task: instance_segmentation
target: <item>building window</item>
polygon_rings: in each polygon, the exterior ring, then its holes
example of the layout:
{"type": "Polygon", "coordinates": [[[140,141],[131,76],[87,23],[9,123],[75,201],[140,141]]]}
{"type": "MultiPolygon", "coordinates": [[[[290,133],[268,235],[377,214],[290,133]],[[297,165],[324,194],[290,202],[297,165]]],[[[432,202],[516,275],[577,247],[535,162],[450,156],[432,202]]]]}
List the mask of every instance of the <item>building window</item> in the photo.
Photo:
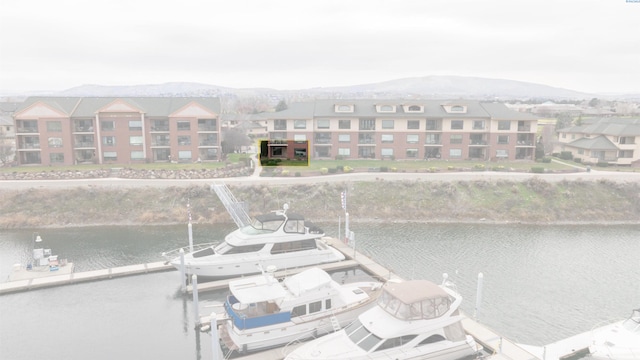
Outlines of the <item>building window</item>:
{"type": "Polygon", "coordinates": [[[142,121],[140,120],[130,120],[129,123],[129,130],[132,131],[137,131],[142,130],[142,121]]]}
{"type": "Polygon", "coordinates": [[[496,157],[499,158],[508,158],[508,150],[504,149],[497,149],[496,152],[496,157]]]}
{"type": "Polygon", "coordinates": [[[577,152],[579,155],[584,155],[584,149],[578,149],[577,152]]]}
{"type": "Polygon", "coordinates": [[[440,120],[426,120],[426,130],[441,130],[441,124],[440,120]]]}
{"type": "Polygon", "coordinates": [[[169,131],[169,121],[167,120],[153,120],[152,123],[151,131],[169,131]]]}
{"type": "Polygon", "coordinates": [[[464,120],[452,120],[451,123],[451,129],[454,130],[459,130],[463,129],[464,120]]]}
{"type": "Polygon", "coordinates": [[[382,105],[378,106],[378,112],[395,112],[395,106],[389,105],[382,105]]]}
{"type": "Polygon", "coordinates": [[[418,120],[408,120],[407,123],[407,129],[419,129],[420,121],[418,120]]]}
{"type": "Polygon", "coordinates": [[[498,130],[510,130],[511,125],[511,121],[505,120],[501,120],[499,121],[498,122],[498,130]]]}
{"type": "Polygon", "coordinates": [[[62,125],[60,121],[47,121],[47,131],[52,132],[61,132],[62,130],[62,125]]]}
{"type": "Polygon", "coordinates": [[[294,141],[307,141],[306,134],[294,134],[294,141]]]}
{"type": "Polygon", "coordinates": [[[414,143],[418,143],[419,141],[419,135],[415,134],[409,134],[408,133],[406,142],[409,143],[413,144],[414,143]]]}
{"type": "Polygon", "coordinates": [[[329,129],[330,125],[330,121],[327,119],[321,119],[317,120],[317,128],[320,129],[329,129]]]}
{"type": "Polygon", "coordinates": [[[350,156],[350,148],[338,148],[338,155],[345,156],[350,156]]]}
{"type": "Polygon", "coordinates": [[[409,158],[417,158],[418,154],[418,149],[407,149],[406,152],[406,157],[409,158]]]}
{"type": "Polygon", "coordinates": [[[272,132],[270,135],[270,139],[275,140],[284,140],[286,137],[286,132],[272,132]]]}
{"type": "Polygon", "coordinates": [[[393,134],[383,134],[382,133],[381,138],[382,143],[393,143],[393,134]]]}
{"type": "Polygon", "coordinates": [[[353,112],[353,105],[336,105],[335,110],[337,112],[346,112],[350,113],[353,112]]]}
{"type": "Polygon", "coordinates": [[[351,129],[351,120],[339,120],[339,129],[351,129]]]}
{"type": "Polygon", "coordinates": [[[485,121],[483,120],[474,120],[473,123],[473,130],[481,130],[485,129],[485,121]]]}
{"type": "Polygon", "coordinates": [[[394,120],[382,120],[382,128],[385,129],[393,129],[394,127],[394,120]]]}
{"type": "Polygon", "coordinates": [[[48,146],[51,148],[59,148],[63,147],[62,138],[55,137],[52,137],[48,138],[48,146]]]}
{"type": "Polygon", "coordinates": [[[177,124],[177,130],[180,131],[189,131],[190,129],[190,122],[188,121],[178,121],[177,124]]]}
{"type": "Polygon", "coordinates": [[[341,142],[350,142],[350,134],[339,134],[338,137],[338,141],[341,142]]]}
{"type": "Polygon", "coordinates": [[[451,149],[450,148],[449,153],[450,158],[461,158],[462,156],[462,150],[460,149],[451,149]]]}
{"type": "Polygon", "coordinates": [[[360,119],[359,124],[359,130],[375,130],[375,119],[360,119]]]}
{"type": "Polygon", "coordinates": [[[507,135],[498,135],[497,139],[497,143],[500,144],[508,144],[509,142],[509,136],[507,135]]]}
{"type": "Polygon", "coordinates": [[[381,156],[393,156],[394,152],[393,153],[393,148],[382,148],[381,151],[381,156]]]}
{"type": "Polygon", "coordinates": [[[620,151],[619,152],[619,158],[633,158],[633,155],[634,151],[632,150],[622,150],[620,151]]]}
{"type": "Polygon", "coordinates": [[[192,158],[192,152],[189,150],[185,150],[187,151],[178,151],[178,160],[180,161],[184,161],[191,160],[192,158]]]}
{"type": "Polygon", "coordinates": [[[422,107],[417,105],[412,105],[408,107],[407,111],[410,112],[422,112],[422,107]]]}
{"type": "Polygon", "coordinates": [[[102,131],[113,131],[115,128],[115,121],[111,120],[100,121],[102,131]]]}
{"type": "Polygon", "coordinates": [[[451,135],[450,136],[450,144],[461,144],[462,142],[462,134],[457,134],[459,135],[453,134],[451,135]]]}
{"type": "Polygon", "coordinates": [[[178,145],[184,145],[182,146],[191,145],[191,136],[187,136],[179,136],[177,137],[178,145]]]}
{"type": "Polygon", "coordinates": [[[103,154],[103,160],[106,161],[117,161],[117,152],[113,151],[105,151],[103,154]]]}
{"type": "Polygon", "coordinates": [[[294,129],[306,129],[306,120],[294,120],[294,129]]]}
{"type": "Polygon", "coordinates": [[[457,106],[452,106],[451,108],[451,112],[464,112],[464,108],[463,106],[455,105],[457,106]]]}
{"type": "Polygon", "coordinates": [[[64,154],[62,153],[50,153],[49,155],[51,164],[52,163],[64,163],[64,154]]]}
{"type": "Polygon", "coordinates": [[[441,144],[440,134],[426,134],[425,144],[441,144]]]}
{"type": "Polygon", "coordinates": [[[106,146],[115,146],[116,142],[116,137],[114,136],[103,136],[102,139],[102,143],[106,146]]]}
{"type": "Polygon", "coordinates": [[[286,130],[287,128],[287,121],[282,119],[277,119],[275,120],[274,121],[274,130],[286,130]]]}
{"type": "Polygon", "coordinates": [[[143,143],[143,137],[141,136],[130,136],[130,145],[136,145],[134,146],[142,145],[143,143]]]}
{"type": "Polygon", "coordinates": [[[619,140],[619,144],[635,144],[635,137],[629,136],[627,137],[620,137],[619,140]]]}
{"type": "Polygon", "coordinates": [[[130,155],[132,160],[140,160],[144,159],[144,152],[142,151],[131,151],[130,155]]]}

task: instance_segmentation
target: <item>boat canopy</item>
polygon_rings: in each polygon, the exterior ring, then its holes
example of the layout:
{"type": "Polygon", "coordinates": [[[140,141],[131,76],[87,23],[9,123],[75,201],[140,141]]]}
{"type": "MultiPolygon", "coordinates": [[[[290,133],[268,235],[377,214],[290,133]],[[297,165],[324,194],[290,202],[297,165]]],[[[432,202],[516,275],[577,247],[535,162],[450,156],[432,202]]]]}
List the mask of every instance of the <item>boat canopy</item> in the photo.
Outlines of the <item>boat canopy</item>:
{"type": "Polygon", "coordinates": [[[324,287],[329,284],[332,280],[329,274],[318,268],[312,268],[294,275],[284,280],[284,283],[287,288],[293,295],[297,296],[316,289],[324,287]]]}
{"type": "Polygon", "coordinates": [[[265,274],[265,275],[254,276],[231,281],[229,284],[229,288],[231,292],[240,303],[247,304],[262,302],[267,301],[271,301],[284,298],[286,296],[287,292],[280,282],[277,281],[273,276],[265,274]]]}
{"type": "Polygon", "coordinates": [[[447,313],[453,301],[448,293],[438,285],[426,280],[411,280],[413,281],[395,282],[387,282],[384,286],[384,291],[378,299],[378,305],[387,312],[393,316],[401,320],[424,319],[431,319],[439,317],[447,313]]]}

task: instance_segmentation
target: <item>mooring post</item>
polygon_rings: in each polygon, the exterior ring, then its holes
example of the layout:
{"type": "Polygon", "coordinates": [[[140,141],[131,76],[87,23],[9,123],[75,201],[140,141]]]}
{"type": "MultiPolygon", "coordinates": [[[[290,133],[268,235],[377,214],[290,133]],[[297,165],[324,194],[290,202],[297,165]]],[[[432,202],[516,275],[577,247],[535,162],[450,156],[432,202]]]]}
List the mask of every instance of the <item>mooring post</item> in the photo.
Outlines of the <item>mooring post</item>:
{"type": "Polygon", "coordinates": [[[193,251],[193,238],[192,225],[191,221],[189,221],[188,225],[188,229],[189,247],[189,252],[192,253],[193,251]]]}
{"type": "Polygon", "coordinates": [[[186,277],[185,262],[185,258],[184,260],[185,253],[182,247],[179,251],[180,257],[180,272],[179,270],[180,276],[181,289],[182,293],[186,293],[186,284],[187,280],[186,277]]]}
{"type": "Polygon", "coordinates": [[[194,322],[196,327],[198,326],[200,321],[199,312],[198,296],[197,279],[197,275],[193,273],[192,278],[193,297],[194,317],[194,322]]]}
{"type": "Polygon", "coordinates": [[[477,322],[480,310],[482,298],[483,282],[483,273],[479,273],[478,276],[477,291],[475,308],[474,317],[477,322]]]}
{"type": "Polygon", "coordinates": [[[213,360],[223,360],[222,351],[220,344],[220,341],[217,326],[217,317],[215,311],[211,313],[211,317],[210,324],[211,330],[212,348],[213,360]]]}

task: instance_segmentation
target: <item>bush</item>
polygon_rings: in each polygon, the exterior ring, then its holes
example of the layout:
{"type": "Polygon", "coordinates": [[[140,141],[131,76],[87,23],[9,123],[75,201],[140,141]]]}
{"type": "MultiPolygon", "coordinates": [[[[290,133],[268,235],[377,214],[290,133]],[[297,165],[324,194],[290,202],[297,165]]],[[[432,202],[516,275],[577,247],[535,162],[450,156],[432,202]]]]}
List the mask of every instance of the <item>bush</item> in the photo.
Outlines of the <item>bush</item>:
{"type": "Polygon", "coordinates": [[[531,170],[532,173],[544,173],[545,169],[544,167],[539,167],[535,166],[537,167],[532,167],[531,170]]]}
{"type": "Polygon", "coordinates": [[[551,158],[549,157],[543,157],[542,160],[543,163],[549,163],[551,162],[551,158]]]}
{"type": "Polygon", "coordinates": [[[483,164],[476,164],[473,166],[473,170],[478,171],[484,171],[485,169],[485,165],[483,164]]]}
{"type": "Polygon", "coordinates": [[[388,172],[388,167],[384,166],[380,167],[380,172],[388,172]]]}
{"type": "Polygon", "coordinates": [[[596,166],[601,167],[608,167],[609,165],[609,163],[600,161],[598,162],[597,162],[596,166]]]}
{"type": "Polygon", "coordinates": [[[344,167],[343,165],[340,165],[336,166],[336,168],[337,170],[342,172],[343,170],[344,172],[344,167]]]}
{"type": "Polygon", "coordinates": [[[397,168],[395,167],[393,167],[389,169],[391,170],[389,171],[393,172],[397,172],[397,168]]]}
{"type": "Polygon", "coordinates": [[[343,155],[336,155],[335,158],[335,160],[344,160],[345,158],[345,156],[343,155]]]}
{"type": "Polygon", "coordinates": [[[343,169],[344,172],[347,173],[353,172],[353,168],[352,168],[349,166],[344,166],[343,169]]]}
{"type": "Polygon", "coordinates": [[[320,172],[322,175],[326,175],[328,173],[328,169],[326,168],[322,168],[321,167],[320,172]]]}
{"type": "Polygon", "coordinates": [[[572,160],[577,163],[582,163],[582,159],[577,157],[572,160]]]}
{"type": "Polygon", "coordinates": [[[281,172],[281,176],[289,176],[289,170],[284,170],[281,172]]]}
{"type": "Polygon", "coordinates": [[[572,160],[573,158],[572,152],[568,151],[562,151],[559,155],[560,158],[564,160],[572,160]]]}
{"type": "Polygon", "coordinates": [[[328,173],[333,174],[335,174],[337,172],[337,168],[329,168],[328,171],[328,173]]]}

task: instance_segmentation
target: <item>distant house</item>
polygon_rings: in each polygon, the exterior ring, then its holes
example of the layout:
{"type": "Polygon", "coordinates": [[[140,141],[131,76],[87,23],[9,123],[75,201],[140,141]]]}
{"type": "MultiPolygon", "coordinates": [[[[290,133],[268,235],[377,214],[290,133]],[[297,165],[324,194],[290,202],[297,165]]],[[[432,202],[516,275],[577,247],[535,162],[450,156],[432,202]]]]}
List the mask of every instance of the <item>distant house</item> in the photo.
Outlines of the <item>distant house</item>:
{"type": "Polygon", "coordinates": [[[210,161],[218,160],[221,152],[220,123],[220,102],[218,98],[183,97],[29,97],[13,114],[16,142],[16,159],[19,165],[67,165],[87,163],[102,164],[121,164],[176,161],[181,162],[210,161]]]}
{"type": "Polygon", "coordinates": [[[293,103],[284,111],[260,114],[267,119],[268,140],[282,140],[309,141],[309,159],[387,159],[410,160],[432,159],[461,160],[535,160],[537,118],[531,114],[511,110],[501,103],[460,100],[443,101],[439,100],[357,100],[329,99],[310,102],[293,103]]]}
{"type": "Polygon", "coordinates": [[[604,163],[622,165],[640,166],[640,118],[600,118],[583,120],[583,124],[557,130],[558,142],[554,151],[558,152],[567,151],[571,152],[574,158],[580,159],[583,163],[604,163]]]}

